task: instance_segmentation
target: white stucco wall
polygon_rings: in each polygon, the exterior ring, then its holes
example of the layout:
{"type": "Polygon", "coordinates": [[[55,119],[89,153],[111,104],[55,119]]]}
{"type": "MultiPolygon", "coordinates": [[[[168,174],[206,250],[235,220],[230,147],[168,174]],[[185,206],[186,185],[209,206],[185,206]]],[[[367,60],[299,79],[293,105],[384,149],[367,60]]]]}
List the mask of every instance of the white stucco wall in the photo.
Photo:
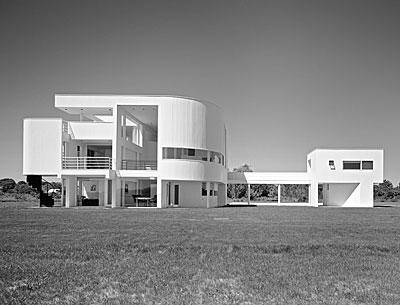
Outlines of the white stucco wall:
{"type": "Polygon", "coordinates": [[[25,119],[23,123],[23,175],[45,175],[50,176],[59,174],[61,170],[62,133],[62,119],[25,119]]]}
{"type": "Polygon", "coordinates": [[[85,122],[74,122],[69,122],[70,132],[71,139],[76,140],[112,140],[113,127],[112,123],[85,122]]]}

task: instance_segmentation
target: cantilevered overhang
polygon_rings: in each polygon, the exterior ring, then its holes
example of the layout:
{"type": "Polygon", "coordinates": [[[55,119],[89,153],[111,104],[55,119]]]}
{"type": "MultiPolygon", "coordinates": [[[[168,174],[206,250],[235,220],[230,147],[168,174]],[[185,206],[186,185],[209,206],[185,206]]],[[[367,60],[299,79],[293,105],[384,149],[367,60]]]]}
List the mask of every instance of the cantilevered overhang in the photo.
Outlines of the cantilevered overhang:
{"type": "Polygon", "coordinates": [[[245,172],[241,173],[237,172],[228,172],[228,184],[311,184],[311,179],[306,172],[245,172]]]}
{"type": "Polygon", "coordinates": [[[116,173],[117,177],[126,178],[157,178],[158,174],[157,170],[117,170],[116,173]]]}

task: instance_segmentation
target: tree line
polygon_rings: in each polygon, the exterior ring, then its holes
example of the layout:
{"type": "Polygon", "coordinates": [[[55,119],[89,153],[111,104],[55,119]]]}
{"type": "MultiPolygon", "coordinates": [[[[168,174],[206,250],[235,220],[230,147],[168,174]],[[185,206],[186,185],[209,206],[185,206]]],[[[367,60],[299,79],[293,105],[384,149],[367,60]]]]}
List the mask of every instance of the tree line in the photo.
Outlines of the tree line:
{"type": "MultiPolygon", "coordinates": [[[[39,197],[40,192],[36,189],[31,187],[24,181],[20,181],[16,182],[13,178],[4,178],[0,180],[0,201],[37,201],[39,197]]],[[[48,182],[43,182],[42,186],[42,190],[45,192],[50,189],[55,188],[61,189],[61,183],[57,182],[50,183],[48,182]]]]}

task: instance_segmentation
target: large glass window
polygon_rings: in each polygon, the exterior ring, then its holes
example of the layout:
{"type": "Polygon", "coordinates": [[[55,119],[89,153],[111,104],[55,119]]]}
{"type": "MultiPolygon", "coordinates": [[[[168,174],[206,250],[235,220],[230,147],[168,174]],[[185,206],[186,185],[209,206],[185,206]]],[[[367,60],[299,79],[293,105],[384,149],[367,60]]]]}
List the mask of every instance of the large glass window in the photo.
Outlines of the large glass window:
{"type": "Polygon", "coordinates": [[[278,185],[274,184],[251,184],[250,187],[250,201],[253,202],[261,202],[270,203],[268,202],[278,203],[278,185]]]}
{"type": "Polygon", "coordinates": [[[284,203],[304,203],[309,202],[309,185],[307,184],[282,184],[281,187],[281,202],[284,203]]]}
{"type": "Polygon", "coordinates": [[[343,161],[343,170],[360,170],[361,168],[361,162],[359,161],[343,161]]]}
{"type": "MultiPolygon", "coordinates": [[[[178,159],[195,160],[208,161],[208,152],[207,150],[198,149],[190,148],[181,148],[163,147],[163,159],[178,159]]],[[[215,152],[209,152],[210,158],[209,156],[209,161],[217,163],[224,165],[224,157],[221,153],[215,152]]]]}

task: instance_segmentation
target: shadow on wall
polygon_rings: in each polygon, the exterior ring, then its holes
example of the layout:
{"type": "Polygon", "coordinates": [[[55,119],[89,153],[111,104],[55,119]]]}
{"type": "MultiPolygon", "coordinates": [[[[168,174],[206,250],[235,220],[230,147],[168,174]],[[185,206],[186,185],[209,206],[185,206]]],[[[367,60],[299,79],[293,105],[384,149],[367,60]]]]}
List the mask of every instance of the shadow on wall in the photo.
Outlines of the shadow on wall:
{"type": "Polygon", "coordinates": [[[329,183],[328,186],[326,202],[324,205],[329,206],[336,206],[355,205],[359,204],[360,200],[360,183],[329,183]]]}

